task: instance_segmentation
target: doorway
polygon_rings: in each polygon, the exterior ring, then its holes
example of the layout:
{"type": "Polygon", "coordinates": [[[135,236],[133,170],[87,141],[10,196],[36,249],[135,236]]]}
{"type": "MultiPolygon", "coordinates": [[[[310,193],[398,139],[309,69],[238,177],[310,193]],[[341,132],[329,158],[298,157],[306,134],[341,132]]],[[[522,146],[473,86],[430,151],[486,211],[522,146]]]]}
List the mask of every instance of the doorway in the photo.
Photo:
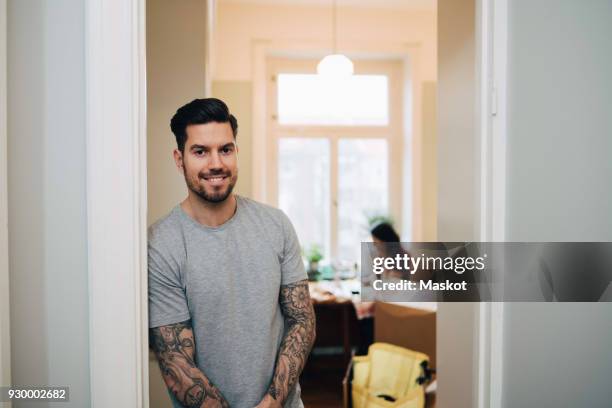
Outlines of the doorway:
{"type": "MultiPolygon", "coordinates": [[[[150,76],[149,109],[149,163],[156,163],[156,169],[149,165],[149,223],[163,214],[164,208],[182,199],[183,187],[168,154],[173,142],[167,130],[167,118],[181,102],[200,96],[211,80],[212,95],[227,101],[241,121],[241,134],[251,137],[241,139],[241,167],[251,170],[242,172],[238,192],[273,205],[283,205],[279,149],[289,152],[296,141],[327,145],[329,161],[323,172],[329,174],[329,196],[319,217],[329,220],[325,229],[311,234],[321,236],[325,253],[330,259],[342,252],[339,225],[339,212],[331,198],[339,193],[339,154],[342,130],[274,124],[279,119],[274,97],[278,95],[278,74],[314,72],[314,64],[328,46],[329,30],[325,31],[323,17],[316,22],[322,34],[311,39],[290,23],[297,10],[284,3],[218,1],[212,9],[215,14],[211,55],[190,60],[184,49],[201,49],[196,45],[179,50],[171,46],[161,51],[161,30],[155,35],[155,23],[148,25],[148,51],[150,76]],[[176,73],[164,64],[163,52],[171,53],[178,67],[188,67],[176,73]],[[232,32],[232,28],[256,26],[248,19],[258,15],[258,32],[249,37],[246,29],[232,32]],[[164,85],[164,76],[180,76],[181,80],[171,93],[164,85]],[[202,67],[201,62],[210,58],[212,67],[202,67]],[[285,22],[273,23],[274,13],[285,22]],[[203,72],[212,72],[212,78],[204,78],[203,72]]],[[[441,0],[434,3],[433,22],[427,34],[433,37],[434,47],[427,39],[382,41],[373,37],[361,41],[355,40],[355,30],[342,42],[359,67],[393,61],[403,66],[398,71],[403,83],[388,88],[400,92],[399,115],[405,126],[399,137],[403,147],[389,148],[397,136],[363,135],[364,139],[388,140],[386,155],[409,151],[411,160],[402,156],[388,161],[400,166],[388,166],[389,186],[399,186],[388,196],[387,209],[399,220],[404,240],[480,239],[480,231],[491,216],[481,216],[482,202],[477,198],[488,193],[479,189],[483,181],[480,167],[465,167],[464,162],[480,163],[480,158],[490,153],[475,135],[490,131],[488,120],[474,121],[480,111],[486,109],[490,90],[481,68],[490,56],[481,55],[484,41],[491,27],[482,25],[491,17],[481,9],[486,2],[466,1],[459,4],[441,0]],[[461,65],[443,70],[435,60],[461,56],[452,61],[461,65]],[[448,207],[446,198],[462,198],[460,206],[448,207]],[[442,30],[441,20],[463,31],[442,30]],[[460,41],[469,43],[467,55],[456,51],[465,50],[460,41]],[[440,45],[441,36],[449,43],[440,45]],[[455,15],[452,24],[445,19],[455,15]],[[464,155],[461,163],[454,160],[464,155]]],[[[456,364],[439,367],[441,405],[445,395],[469,406],[477,406],[485,374],[465,375],[465,370],[479,374],[488,363],[481,354],[482,339],[490,334],[480,332],[488,315],[477,306],[441,305],[438,312],[439,356],[452,355],[456,364]],[[445,378],[457,385],[445,388],[445,378]],[[456,378],[466,379],[460,386],[456,378]]],[[[163,18],[167,30],[174,15],[183,18],[207,18],[205,2],[192,2],[192,9],[159,11],[160,2],[151,0],[147,18],[163,18]]],[[[302,4],[297,14],[323,16],[328,12],[326,5],[318,4],[314,11],[302,4]]],[[[344,19],[348,27],[363,10],[351,10],[351,4],[345,3],[344,19]]],[[[426,12],[420,9],[410,28],[415,31],[424,26],[426,12]]],[[[383,7],[383,14],[399,14],[397,10],[383,7]]],[[[151,390],[151,404],[161,398],[151,390]]],[[[151,376],[151,384],[162,384],[151,376]]]]}

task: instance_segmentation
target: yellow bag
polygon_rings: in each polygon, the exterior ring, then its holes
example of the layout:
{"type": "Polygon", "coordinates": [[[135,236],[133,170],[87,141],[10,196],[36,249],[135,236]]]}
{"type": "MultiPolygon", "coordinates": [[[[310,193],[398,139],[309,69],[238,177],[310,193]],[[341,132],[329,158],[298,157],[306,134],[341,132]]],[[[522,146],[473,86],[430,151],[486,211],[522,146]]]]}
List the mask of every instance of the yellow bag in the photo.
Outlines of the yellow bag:
{"type": "Polygon", "coordinates": [[[374,343],[369,348],[367,356],[353,356],[352,403],[353,408],[423,408],[425,403],[424,388],[416,382],[422,374],[422,362],[430,360],[427,355],[401,347],[385,343],[374,343]],[[388,400],[380,396],[391,397],[394,400],[388,400]]]}

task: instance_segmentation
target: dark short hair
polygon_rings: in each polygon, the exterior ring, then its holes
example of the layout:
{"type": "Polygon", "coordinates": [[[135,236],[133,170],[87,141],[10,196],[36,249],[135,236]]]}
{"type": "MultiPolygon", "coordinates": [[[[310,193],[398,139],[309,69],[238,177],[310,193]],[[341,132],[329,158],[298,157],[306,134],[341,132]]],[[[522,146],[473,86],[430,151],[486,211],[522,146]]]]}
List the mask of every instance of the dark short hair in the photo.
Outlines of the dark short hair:
{"type": "Polygon", "coordinates": [[[373,226],[370,231],[372,236],[376,238],[385,243],[383,250],[384,256],[389,257],[393,257],[398,254],[402,254],[407,253],[410,257],[410,254],[404,250],[400,242],[400,238],[398,234],[390,223],[386,222],[382,222],[373,226]]]}
{"type": "Polygon", "coordinates": [[[383,242],[399,242],[400,240],[399,236],[390,224],[385,222],[377,224],[370,231],[372,236],[378,239],[383,242]]]}
{"type": "Polygon", "coordinates": [[[205,98],[203,99],[196,99],[179,108],[171,120],[170,125],[172,131],[176,139],[178,149],[183,152],[187,138],[186,129],[188,125],[203,124],[214,122],[221,123],[230,123],[234,139],[236,139],[238,128],[237,119],[230,113],[226,104],[218,98],[205,98]]]}

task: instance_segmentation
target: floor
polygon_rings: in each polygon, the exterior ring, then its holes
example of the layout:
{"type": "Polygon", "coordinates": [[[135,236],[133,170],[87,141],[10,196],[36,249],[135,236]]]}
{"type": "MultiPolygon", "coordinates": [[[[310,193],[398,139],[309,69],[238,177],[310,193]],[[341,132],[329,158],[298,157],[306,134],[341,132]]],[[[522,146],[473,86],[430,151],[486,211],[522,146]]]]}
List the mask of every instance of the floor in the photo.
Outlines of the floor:
{"type": "Polygon", "coordinates": [[[346,367],[341,356],[326,356],[324,357],[316,357],[310,359],[300,379],[300,383],[302,391],[302,398],[305,408],[338,408],[342,407],[343,396],[342,393],[342,381],[346,367]]]}

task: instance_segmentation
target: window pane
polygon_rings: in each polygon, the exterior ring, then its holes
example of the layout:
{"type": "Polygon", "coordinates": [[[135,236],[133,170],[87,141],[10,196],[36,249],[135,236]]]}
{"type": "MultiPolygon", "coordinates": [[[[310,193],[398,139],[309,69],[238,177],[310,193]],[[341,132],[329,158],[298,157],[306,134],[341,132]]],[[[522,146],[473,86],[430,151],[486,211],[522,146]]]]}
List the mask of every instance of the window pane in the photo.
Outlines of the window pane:
{"type": "Polygon", "coordinates": [[[388,215],[388,197],[389,193],[388,178],[388,152],[387,141],[382,139],[343,139],[339,141],[338,172],[339,180],[338,215],[338,255],[341,260],[360,261],[360,241],[372,241],[368,229],[367,217],[374,215],[388,215]]]}
{"type": "Polygon", "coordinates": [[[279,143],[278,177],[279,183],[279,206],[290,218],[295,228],[302,246],[307,248],[313,244],[320,245],[328,261],[330,257],[330,185],[329,181],[330,155],[330,145],[328,139],[286,138],[280,138],[279,143]]]}
{"type": "Polygon", "coordinates": [[[388,77],[383,75],[355,75],[341,79],[331,79],[312,74],[279,74],[278,79],[278,116],[280,124],[333,125],[388,125],[388,77]]]}

